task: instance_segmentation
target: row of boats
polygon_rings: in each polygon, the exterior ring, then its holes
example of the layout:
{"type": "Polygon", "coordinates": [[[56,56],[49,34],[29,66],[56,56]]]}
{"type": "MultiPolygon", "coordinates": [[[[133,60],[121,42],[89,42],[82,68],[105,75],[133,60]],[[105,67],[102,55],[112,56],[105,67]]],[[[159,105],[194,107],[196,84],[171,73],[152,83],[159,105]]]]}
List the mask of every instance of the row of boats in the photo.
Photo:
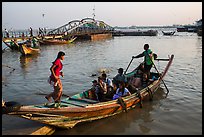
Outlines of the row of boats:
{"type": "MultiPolygon", "coordinates": [[[[133,30],[129,31],[118,30],[118,31],[113,32],[113,36],[157,36],[158,32],[157,30],[139,31],[141,30],[131,31],[133,30]]],[[[186,32],[184,31],[179,31],[181,30],[177,28],[177,30],[175,31],[161,31],[164,36],[171,36],[175,34],[175,32],[186,32]]],[[[202,29],[199,29],[195,32],[199,35],[197,36],[202,36],[202,29]]]]}
{"type": "Polygon", "coordinates": [[[22,55],[29,55],[36,54],[40,52],[40,46],[45,45],[56,45],[65,44],[69,44],[76,40],[77,37],[74,37],[67,40],[63,39],[62,36],[46,36],[42,37],[38,37],[20,38],[11,38],[7,39],[7,38],[2,39],[2,40],[5,44],[8,47],[12,50],[16,50],[20,51],[22,55]]]}

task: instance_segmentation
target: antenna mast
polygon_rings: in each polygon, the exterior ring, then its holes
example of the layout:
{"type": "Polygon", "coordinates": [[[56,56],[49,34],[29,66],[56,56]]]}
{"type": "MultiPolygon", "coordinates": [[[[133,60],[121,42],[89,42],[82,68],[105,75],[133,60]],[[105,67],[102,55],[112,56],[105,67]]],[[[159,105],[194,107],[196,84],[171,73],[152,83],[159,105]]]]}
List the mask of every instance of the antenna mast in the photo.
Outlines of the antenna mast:
{"type": "Polygon", "coordinates": [[[95,17],[95,6],[94,4],[93,12],[92,16],[93,14],[93,20],[95,17]]]}

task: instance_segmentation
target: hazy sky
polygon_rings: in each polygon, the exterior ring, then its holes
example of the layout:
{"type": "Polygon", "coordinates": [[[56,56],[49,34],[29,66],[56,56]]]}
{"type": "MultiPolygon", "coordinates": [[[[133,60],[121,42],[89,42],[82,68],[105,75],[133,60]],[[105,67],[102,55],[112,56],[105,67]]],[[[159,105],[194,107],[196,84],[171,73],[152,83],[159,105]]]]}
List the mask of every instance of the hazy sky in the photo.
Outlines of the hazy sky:
{"type": "Polygon", "coordinates": [[[151,25],[156,26],[162,25],[185,24],[192,24],[193,22],[202,18],[202,2],[2,2],[2,29],[6,28],[9,29],[26,29],[30,27],[37,29],[40,27],[56,28],[66,24],[70,21],[75,20],[80,20],[87,17],[93,17],[94,6],[95,8],[95,19],[103,21],[111,26],[129,26],[133,25],[138,26],[147,26],[151,25]]]}

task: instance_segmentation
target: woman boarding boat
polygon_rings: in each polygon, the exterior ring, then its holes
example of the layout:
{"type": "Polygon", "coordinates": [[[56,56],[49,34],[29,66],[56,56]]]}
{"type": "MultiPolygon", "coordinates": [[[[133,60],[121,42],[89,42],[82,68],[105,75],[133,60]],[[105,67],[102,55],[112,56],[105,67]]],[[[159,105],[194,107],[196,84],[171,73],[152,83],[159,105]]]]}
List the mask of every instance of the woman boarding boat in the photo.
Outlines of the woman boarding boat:
{"type": "MultiPolygon", "coordinates": [[[[20,110],[13,112],[7,114],[11,115],[18,116],[23,118],[40,122],[46,124],[62,128],[70,128],[74,127],[77,123],[105,118],[111,116],[118,114],[125,111],[128,112],[128,110],[135,108],[137,105],[141,105],[142,100],[150,98],[151,99],[153,94],[156,92],[165,75],[166,75],[173,61],[174,55],[171,55],[171,57],[167,59],[168,63],[162,73],[158,73],[152,72],[150,73],[151,77],[155,77],[155,80],[145,87],[138,90],[134,90],[128,89],[132,94],[118,99],[103,102],[99,102],[91,95],[89,94],[94,93],[89,90],[80,93],[67,98],[61,100],[60,107],[54,107],[56,103],[50,103],[35,105],[21,106],[20,110]]],[[[135,73],[137,72],[137,68],[129,73],[125,74],[128,80],[134,77],[135,73]]]]}

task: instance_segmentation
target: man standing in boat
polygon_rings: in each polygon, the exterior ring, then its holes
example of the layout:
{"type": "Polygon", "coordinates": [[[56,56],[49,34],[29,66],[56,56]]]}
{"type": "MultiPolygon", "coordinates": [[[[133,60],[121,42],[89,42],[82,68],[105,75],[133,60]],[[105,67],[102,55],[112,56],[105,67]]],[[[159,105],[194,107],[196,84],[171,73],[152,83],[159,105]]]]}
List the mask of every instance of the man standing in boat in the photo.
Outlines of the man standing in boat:
{"type": "Polygon", "coordinates": [[[150,77],[150,71],[152,67],[154,59],[153,53],[151,49],[149,49],[149,44],[145,44],[144,47],[145,52],[144,50],[143,52],[136,56],[132,56],[132,58],[139,58],[144,56],[144,69],[145,73],[147,73],[149,79],[150,77]]]}
{"type": "Polygon", "coordinates": [[[5,29],[6,37],[7,38],[9,38],[9,33],[7,29],[5,29]]]}
{"type": "Polygon", "coordinates": [[[33,35],[33,30],[30,26],[30,37],[34,36],[33,35]]]}

